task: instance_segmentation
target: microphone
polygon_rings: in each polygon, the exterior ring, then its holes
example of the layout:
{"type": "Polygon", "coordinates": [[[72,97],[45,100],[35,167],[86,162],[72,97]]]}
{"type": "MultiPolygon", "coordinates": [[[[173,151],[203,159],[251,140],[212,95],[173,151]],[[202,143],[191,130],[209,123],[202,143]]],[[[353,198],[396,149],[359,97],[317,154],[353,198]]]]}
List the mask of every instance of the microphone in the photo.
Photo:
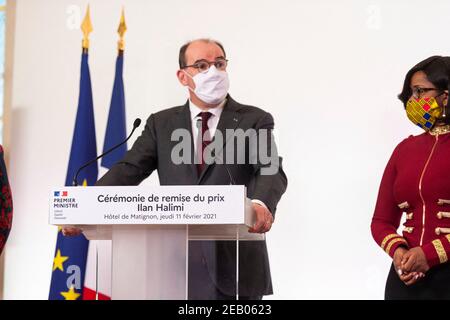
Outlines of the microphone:
{"type": "Polygon", "coordinates": [[[127,138],[123,141],[115,146],[111,148],[102,154],[96,157],[96,158],[89,161],[80,167],[77,171],[73,179],[72,185],[74,186],[78,186],[78,176],[79,174],[82,170],[98,160],[99,159],[113,151],[128,141],[131,137],[135,131],[140,125],[141,124],[141,120],[140,118],[136,118],[133,124],[133,128],[131,132],[127,138]]]}

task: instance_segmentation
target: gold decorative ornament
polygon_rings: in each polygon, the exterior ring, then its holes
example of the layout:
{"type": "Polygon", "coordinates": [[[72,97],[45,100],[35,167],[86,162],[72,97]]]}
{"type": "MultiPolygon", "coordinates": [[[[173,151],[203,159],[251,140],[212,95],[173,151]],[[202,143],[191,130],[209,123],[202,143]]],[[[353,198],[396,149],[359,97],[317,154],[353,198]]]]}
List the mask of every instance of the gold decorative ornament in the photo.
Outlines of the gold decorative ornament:
{"type": "Polygon", "coordinates": [[[405,239],[400,237],[401,238],[395,238],[391,241],[389,243],[387,247],[385,251],[388,255],[392,247],[395,243],[401,242],[407,244],[406,240],[405,239]]]}
{"type": "Polygon", "coordinates": [[[405,202],[398,204],[398,207],[401,209],[405,209],[409,208],[409,204],[406,200],[405,202]]]}
{"type": "Polygon", "coordinates": [[[440,263],[444,263],[448,261],[448,258],[445,250],[442,243],[439,239],[435,239],[437,240],[433,240],[432,243],[438,255],[440,263]]]}
{"type": "Polygon", "coordinates": [[[431,135],[438,135],[445,134],[450,132],[450,125],[442,125],[438,126],[435,126],[429,131],[431,135]]]}
{"type": "Polygon", "coordinates": [[[83,33],[83,37],[82,46],[84,50],[88,50],[89,48],[89,35],[93,30],[93,28],[90,16],[90,6],[88,5],[87,9],[86,14],[81,25],[81,29],[83,33]]]}
{"type": "Polygon", "coordinates": [[[450,200],[443,199],[439,199],[438,201],[438,205],[450,204],[450,200]]]}
{"type": "Polygon", "coordinates": [[[435,230],[436,235],[439,235],[443,233],[446,234],[450,234],[450,228],[447,228],[437,227],[435,230]]]}
{"type": "Polygon", "coordinates": [[[390,234],[388,235],[382,240],[381,245],[380,245],[383,250],[385,249],[385,246],[388,241],[392,239],[397,237],[400,238],[401,238],[401,236],[397,234],[390,234]]]}
{"type": "Polygon", "coordinates": [[[446,218],[450,218],[450,212],[438,212],[437,215],[438,219],[446,218]]]}
{"type": "Polygon", "coordinates": [[[118,49],[119,51],[123,51],[125,47],[124,42],[124,35],[127,30],[127,27],[125,19],[124,11],[123,7],[122,10],[121,17],[118,29],[119,38],[120,38],[118,42],[118,49]]]}
{"type": "Polygon", "coordinates": [[[405,227],[403,231],[410,234],[414,231],[414,227],[405,227]]]}

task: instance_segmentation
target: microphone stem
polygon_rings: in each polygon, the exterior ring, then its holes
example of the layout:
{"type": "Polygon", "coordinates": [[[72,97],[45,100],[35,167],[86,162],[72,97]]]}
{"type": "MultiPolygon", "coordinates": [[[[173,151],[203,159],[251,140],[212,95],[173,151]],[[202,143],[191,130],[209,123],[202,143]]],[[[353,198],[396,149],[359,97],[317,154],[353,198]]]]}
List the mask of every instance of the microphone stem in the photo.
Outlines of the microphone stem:
{"type": "Polygon", "coordinates": [[[130,139],[137,127],[138,126],[134,126],[132,131],[128,137],[122,142],[118,144],[109,150],[102,154],[98,156],[94,159],[89,161],[79,168],[76,173],[73,180],[72,185],[74,186],[78,186],[78,176],[81,171],[93,163],[99,160],[99,159],[113,151],[125,143],[130,139]]]}

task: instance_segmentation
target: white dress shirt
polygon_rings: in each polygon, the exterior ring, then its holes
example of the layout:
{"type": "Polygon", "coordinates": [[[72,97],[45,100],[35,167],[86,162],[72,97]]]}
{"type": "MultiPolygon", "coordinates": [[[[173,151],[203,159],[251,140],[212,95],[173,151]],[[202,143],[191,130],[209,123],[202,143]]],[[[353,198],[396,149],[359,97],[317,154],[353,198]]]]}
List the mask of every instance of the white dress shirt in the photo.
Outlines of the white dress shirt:
{"type": "Polygon", "coordinates": [[[197,121],[201,120],[201,116],[199,116],[199,113],[204,112],[209,112],[213,115],[209,119],[207,124],[209,129],[209,137],[213,137],[217,128],[218,123],[223,110],[224,106],[226,102],[226,98],[222,103],[220,103],[217,107],[208,109],[209,110],[204,110],[195,105],[192,101],[189,101],[189,105],[191,117],[191,121],[193,138],[195,154],[197,154],[197,148],[199,132],[199,129],[197,125],[197,121]]]}
{"type": "MultiPolygon", "coordinates": [[[[198,152],[197,146],[198,144],[199,128],[197,125],[197,121],[201,120],[201,116],[199,114],[202,112],[209,112],[212,114],[208,121],[209,136],[211,139],[214,135],[221,116],[222,112],[227,100],[226,99],[216,107],[204,110],[195,105],[190,99],[189,102],[189,106],[190,110],[193,139],[195,153],[197,156],[198,152]]],[[[266,205],[260,200],[256,199],[252,199],[252,202],[256,203],[268,209],[266,205]]]]}

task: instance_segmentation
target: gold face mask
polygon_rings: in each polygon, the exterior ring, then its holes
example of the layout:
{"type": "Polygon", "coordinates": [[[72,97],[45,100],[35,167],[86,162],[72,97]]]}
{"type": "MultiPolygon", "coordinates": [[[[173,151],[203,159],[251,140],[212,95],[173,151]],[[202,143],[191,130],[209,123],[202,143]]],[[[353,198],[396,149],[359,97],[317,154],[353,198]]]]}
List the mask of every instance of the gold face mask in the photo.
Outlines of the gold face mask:
{"type": "Polygon", "coordinates": [[[435,98],[431,97],[429,98],[422,98],[418,99],[414,98],[408,101],[406,107],[406,112],[409,119],[415,124],[426,131],[429,131],[433,126],[438,118],[442,117],[442,108],[438,104],[435,98]]]}

